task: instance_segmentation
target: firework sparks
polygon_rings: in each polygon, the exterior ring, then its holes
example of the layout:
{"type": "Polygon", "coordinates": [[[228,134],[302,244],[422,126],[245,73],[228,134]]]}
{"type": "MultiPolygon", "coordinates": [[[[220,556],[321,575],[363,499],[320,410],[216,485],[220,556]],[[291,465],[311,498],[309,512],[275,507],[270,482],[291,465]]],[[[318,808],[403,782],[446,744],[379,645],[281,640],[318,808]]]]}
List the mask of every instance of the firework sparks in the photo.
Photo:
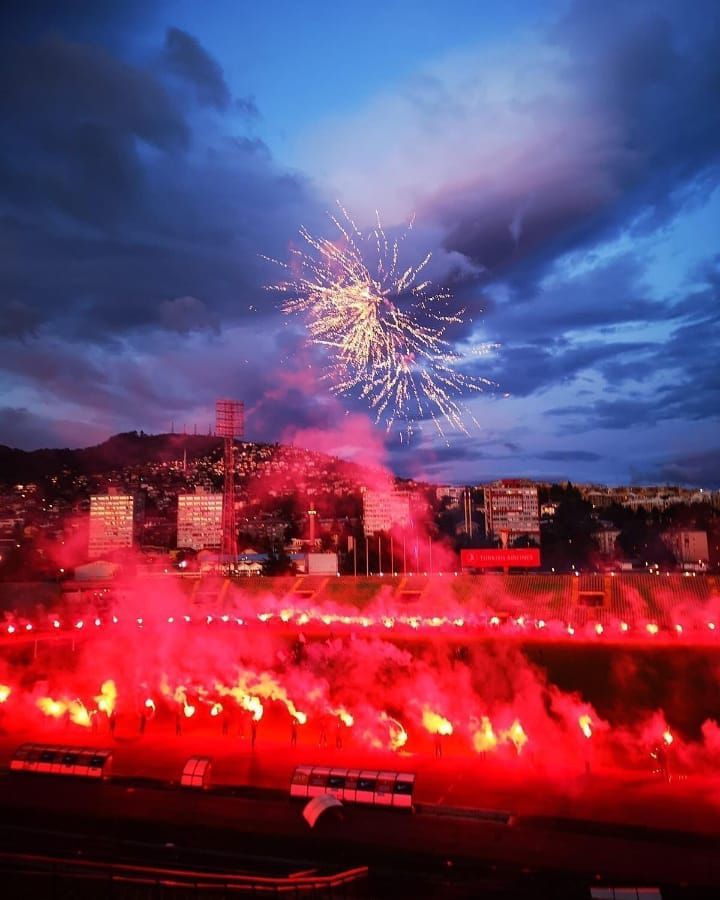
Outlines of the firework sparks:
{"type": "MultiPolygon", "coordinates": [[[[311,342],[326,349],[330,361],[326,372],[335,393],[364,399],[389,432],[395,423],[404,423],[400,434],[412,435],[414,423],[430,417],[443,438],[447,429],[467,433],[466,418],[478,424],[460,400],[467,392],[480,391],[493,382],[461,372],[462,357],[453,349],[445,334],[450,325],[463,323],[464,310],[452,311],[450,291],[435,288],[423,274],[431,259],[430,252],[418,265],[403,268],[400,263],[400,247],[408,232],[391,241],[378,221],[376,227],[363,234],[344,209],[341,218],[331,217],[340,234],[335,241],[314,236],[304,228],[299,232],[308,250],[294,249],[290,265],[280,264],[291,273],[291,278],[273,287],[289,297],[282,306],[286,313],[303,316],[311,342]]],[[[487,353],[491,345],[482,345],[472,352],[487,353]]]]}

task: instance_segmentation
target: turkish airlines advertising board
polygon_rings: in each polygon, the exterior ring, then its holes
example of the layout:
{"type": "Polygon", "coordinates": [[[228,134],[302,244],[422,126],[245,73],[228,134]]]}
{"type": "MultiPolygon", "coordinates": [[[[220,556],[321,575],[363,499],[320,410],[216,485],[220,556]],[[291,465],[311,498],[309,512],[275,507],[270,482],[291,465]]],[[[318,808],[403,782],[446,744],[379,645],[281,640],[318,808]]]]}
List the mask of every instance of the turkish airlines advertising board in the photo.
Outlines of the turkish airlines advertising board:
{"type": "Polygon", "coordinates": [[[511,567],[536,568],[540,566],[540,548],[520,548],[516,549],[461,549],[461,568],[488,568],[511,567]]]}

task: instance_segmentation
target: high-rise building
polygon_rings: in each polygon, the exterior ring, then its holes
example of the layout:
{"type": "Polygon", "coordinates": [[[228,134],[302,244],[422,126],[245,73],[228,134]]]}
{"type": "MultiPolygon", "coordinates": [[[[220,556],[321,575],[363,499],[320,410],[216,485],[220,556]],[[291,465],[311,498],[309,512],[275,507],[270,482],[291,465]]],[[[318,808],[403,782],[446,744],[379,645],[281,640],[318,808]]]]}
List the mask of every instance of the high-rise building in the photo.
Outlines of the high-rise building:
{"type": "Polygon", "coordinates": [[[601,553],[606,556],[613,556],[615,553],[615,547],[617,539],[621,533],[619,529],[611,527],[604,527],[597,531],[594,536],[596,542],[601,553]]]}
{"type": "Polygon", "coordinates": [[[472,491],[470,488],[466,488],[463,492],[464,531],[467,536],[472,539],[474,530],[473,513],[472,491]]]}
{"type": "Polygon", "coordinates": [[[195,494],[178,495],[177,540],[177,547],[197,550],[208,549],[220,549],[222,545],[223,525],[223,494],[208,492],[201,488],[196,488],[195,494]]]}
{"type": "Polygon", "coordinates": [[[522,535],[540,544],[540,537],[538,493],[537,486],[517,482],[501,481],[484,488],[486,529],[487,536],[501,540],[504,545],[511,546],[522,535]]]}
{"type": "Polygon", "coordinates": [[[466,490],[465,488],[452,485],[445,485],[436,487],[436,499],[441,501],[446,499],[450,508],[458,507],[463,499],[466,490]]]}
{"type": "Polygon", "coordinates": [[[683,565],[688,564],[706,566],[709,561],[708,535],[706,531],[696,530],[677,530],[666,533],[664,537],[666,543],[675,555],[677,562],[683,565]]]}
{"type": "Polygon", "coordinates": [[[135,517],[135,505],[133,496],[119,493],[116,489],[110,488],[107,495],[91,495],[90,500],[89,543],[89,558],[97,558],[114,551],[131,548],[133,544],[135,517]]]}
{"type": "Polygon", "coordinates": [[[388,532],[394,527],[406,527],[411,523],[410,506],[410,496],[408,492],[389,489],[387,491],[367,490],[363,491],[363,521],[365,534],[370,535],[376,532],[388,532]]]}

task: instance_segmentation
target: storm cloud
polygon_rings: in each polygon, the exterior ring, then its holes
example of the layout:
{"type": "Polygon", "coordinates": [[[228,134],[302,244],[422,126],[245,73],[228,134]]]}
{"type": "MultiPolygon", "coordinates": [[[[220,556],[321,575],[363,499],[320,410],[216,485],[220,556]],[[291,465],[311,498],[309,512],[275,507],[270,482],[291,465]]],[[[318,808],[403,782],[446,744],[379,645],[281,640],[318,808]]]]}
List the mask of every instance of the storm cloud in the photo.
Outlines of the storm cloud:
{"type": "MultiPolygon", "coordinates": [[[[452,290],[465,315],[446,332],[468,372],[494,380],[498,388],[466,399],[479,426],[447,447],[430,422],[419,423],[421,437],[409,453],[378,428],[398,471],[460,481],[549,462],[565,465],[572,478],[607,459],[621,429],[633,429],[634,447],[603,470],[620,481],[637,472],[675,472],[689,478],[705,473],[706,428],[720,417],[720,383],[717,375],[720,189],[720,121],[714,113],[720,81],[720,14],[714,2],[571,3],[561,14],[546,12],[506,36],[458,35],[457,48],[415,58],[405,73],[355,105],[307,118],[303,134],[284,135],[284,121],[268,122],[249,70],[233,62],[216,34],[135,2],[101,9],[34,1],[3,15],[0,91],[3,139],[0,157],[0,389],[4,393],[3,442],[36,447],[76,428],[77,443],[106,429],[166,430],[170,418],[206,423],[216,395],[237,394],[247,401],[250,435],[274,440],[294,431],[330,428],[345,414],[369,413],[360,400],[332,398],[320,350],[307,346],[302,323],[284,318],[268,285],[281,275],[268,258],[287,260],[302,224],[315,233],[333,234],[325,211],[338,196],[362,225],[373,222],[377,208],[391,233],[415,214],[417,223],[402,247],[409,265],[433,251],[428,277],[452,290]],[[663,427],[678,427],[682,446],[644,466],[663,427]],[[486,341],[495,346],[490,354],[474,352],[486,341]]],[[[281,95],[284,59],[268,50],[281,95]]]]}

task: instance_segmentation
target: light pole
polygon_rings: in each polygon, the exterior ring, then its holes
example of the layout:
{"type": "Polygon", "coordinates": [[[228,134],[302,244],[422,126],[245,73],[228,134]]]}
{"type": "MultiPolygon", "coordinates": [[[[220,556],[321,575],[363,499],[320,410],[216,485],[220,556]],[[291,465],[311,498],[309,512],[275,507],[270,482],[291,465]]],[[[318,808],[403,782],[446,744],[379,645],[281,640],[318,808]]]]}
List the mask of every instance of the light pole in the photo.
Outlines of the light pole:
{"type": "Polygon", "coordinates": [[[224,558],[228,571],[233,571],[237,565],[237,532],[234,503],[235,499],[234,444],[235,437],[242,437],[244,433],[244,406],[242,402],[231,400],[216,400],[216,436],[223,438],[223,461],[224,483],[223,489],[221,566],[224,558]]]}

